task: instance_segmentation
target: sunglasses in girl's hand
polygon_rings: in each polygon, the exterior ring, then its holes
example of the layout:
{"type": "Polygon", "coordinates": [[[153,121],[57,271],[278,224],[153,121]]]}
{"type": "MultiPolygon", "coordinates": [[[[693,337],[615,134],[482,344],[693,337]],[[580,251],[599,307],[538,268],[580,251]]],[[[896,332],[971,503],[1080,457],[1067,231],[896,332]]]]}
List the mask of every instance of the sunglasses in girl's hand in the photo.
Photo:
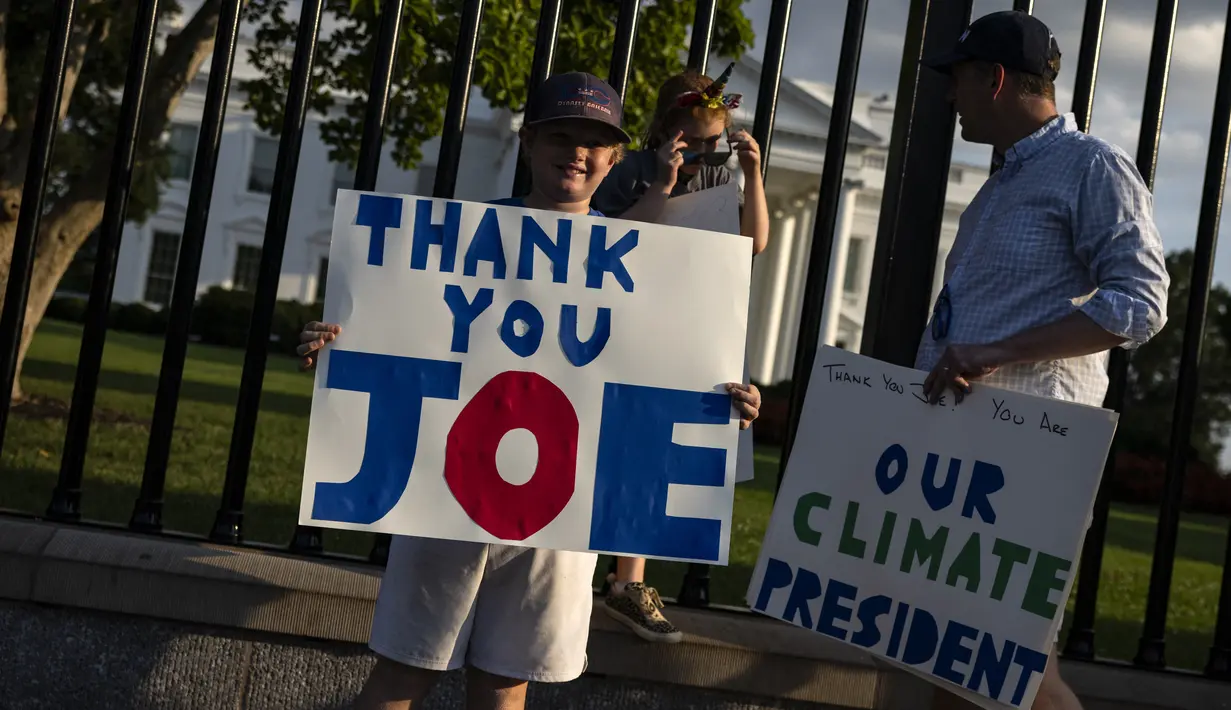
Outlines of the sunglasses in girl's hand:
{"type": "Polygon", "coordinates": [[[726,164],[732,155],[733,151],[728,130],[724,129],[724,135],[726,139],[727,151],[712,151],[706,152],[682,151],[682,155],[684,160],[684,164],[688,165],[700,163],[712,167],[718,167],[726,164]]]}

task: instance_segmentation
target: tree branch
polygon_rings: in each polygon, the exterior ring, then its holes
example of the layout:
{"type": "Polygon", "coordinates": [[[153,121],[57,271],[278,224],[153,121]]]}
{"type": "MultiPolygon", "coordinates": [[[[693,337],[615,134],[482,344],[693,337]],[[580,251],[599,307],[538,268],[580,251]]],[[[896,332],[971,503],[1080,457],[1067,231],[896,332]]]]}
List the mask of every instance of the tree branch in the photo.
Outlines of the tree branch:
{"type": "MultiPolygon", "coordinates": [[[[110,27],[110,17],[102,16],[92,22],[75,22],[68,49],[61,99],[58,116],[58,124],[62,124],[67,114],[87,54],[90,48],[105,41],[110,27]]],[[[79,8],[77,17],[81,18],[93,2],[79,8]]]]}
{"type": "Polygon", "coordinates": [[[7,30],[7,21],[10,8],[10,0],[0,0],[0,151],[3,151],[8,141],[8,135],[12,129],[12,122],[8,116],[8,75],[6,38],[7,30]]]}

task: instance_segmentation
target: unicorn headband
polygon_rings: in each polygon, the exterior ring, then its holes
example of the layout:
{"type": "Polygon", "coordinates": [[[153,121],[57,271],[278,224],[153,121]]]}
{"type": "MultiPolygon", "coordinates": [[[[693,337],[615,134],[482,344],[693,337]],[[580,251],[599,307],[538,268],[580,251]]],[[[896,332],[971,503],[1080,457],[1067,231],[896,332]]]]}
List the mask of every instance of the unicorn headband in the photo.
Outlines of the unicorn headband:
{"type": "Polygon", "coordinates": [[[733,61],[717,79],[702,91],[691,91],[680,95],[677,100],[677,106],[682,107],[702,106],[712,109],[724,108],[731,110],[739,107],[742,94],[722,94],[735,66],[733,61]]]}

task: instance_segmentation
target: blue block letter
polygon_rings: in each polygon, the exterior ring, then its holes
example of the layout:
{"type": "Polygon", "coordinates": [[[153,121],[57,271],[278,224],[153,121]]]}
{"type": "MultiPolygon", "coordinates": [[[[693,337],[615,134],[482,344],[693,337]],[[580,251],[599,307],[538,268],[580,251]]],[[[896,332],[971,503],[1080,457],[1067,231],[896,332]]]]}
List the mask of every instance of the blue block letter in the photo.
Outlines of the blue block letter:
{"type": "Polygon", "coordinates": [[[620,259],[637,246],[639,235],[637,230],[630,230],[618,241],[610,247],[606,247],[606,227],[599,225],[592,226],[586,270],[586,288],[599,289],[603,287],[604,274],[610,271],[626,292],[634,292],[634,281],[620,259]]]}
{"type": "Polygon", "coordinates": [[[427,259],[429,247],[433,245],[440,245],[440,272],[449,274],[454,271],[461,214],[461,203],[449,201],[445,205],[445,220],[443,224],[433,224],[432,219],[432,200],[421,199],[416,202],[411,261],[411,269],[422,270],[427,269],[427,259]]]}
{"type": "Polygon", "coordinates": [[[451,345],[451,352],[464,353],[468,352],[468,340],[470,328],[474,320],[488,307],[492,304],[494,292],[492,288],[480,288],[476,294],[474,301],[468,301],[461,286],[449,284],[445,286],[444,299],[454,317],[451,345]]]}
{"type": "Polygon", "coordinates": [[[506,312],[499,331],[501,339],[511,351],[523,358],[528,357],[536,352],[541,342],[544,326],[542,315],[533,305],[526,301],[518,300],[511,303],[506,312]],[[520,335],[516,333],[515,324],[519,320],[525,323],[527,327],[526,332],[520,335]]]}
{"type": "Polygon", "coordinates": [[[727,394],[676,390],[609,382],[605,385],[597,455],[590,542],[591,549],[638,556],[642,555],[718,561],[721,524],[719,520],[667,516],[666,511],[669,483],[722,487],[725,482],[726,450],[679,445],[672,442],[674,423],[728,424],[732,416],[730,399],[727,394]]]}
{"type": "Polygon", "coordinates": [[[754,609],[762,612],[766,611],[772,593],[776,590],[784,588],[791,584],[793,577],[793,571],[789,564],[775,558],[769,557],[767,563],[754,609]]]}
{"type": "Polygon", "coordinates": [[[578,339],[578,306],[565,304],[561,308],[561,318],[559,334],[560,345],[570,363],[577,367],[581,367],[590,363],[602,352],[610,336],[610,309],[605,307],[598,308],[594,330],[589,340],[583,342],[578,339]]]}
{"type": "Polygon", "coordinates": [[[551,261],[552,279],[554,283],[566,283],[571,239],[571,220],[559,219],[557,225],[557,240],[553,243],[533,217],[523,215],[521,236],[516,279],[533,280],[534,248],[538,247],[551,261]]]}
{"type": "Polygon", "coordinates": [[[367,227],[371,229],[367,264],[377,266],[383,266],[385,235],[386,229],[400,229],[403,200],[399,198],[367,194],[360,194],[355,224],[367,227]]]}
{"type": "Polygon", "coordinates": [[[326,387],[370,394],[364,454],[358,473],[346,483],[316,483],[312,514],[315,519],[361,524],[372,524],[384,517],[396,504],[405,491],[414,463],[423,399],[428,397],[455,400],[459,394],[461,363],[338,350],[330,352],[326,387]]]}
{"type": "Polygon", "coordinates": [[[494,279],[505,279],[506,263],[499,223],[496,208],[488,208],[481,220],[467,249],[464,261],[464,276],[477,276],[478,261],[487,261],[492,263],[492,274],[494,279]]]}

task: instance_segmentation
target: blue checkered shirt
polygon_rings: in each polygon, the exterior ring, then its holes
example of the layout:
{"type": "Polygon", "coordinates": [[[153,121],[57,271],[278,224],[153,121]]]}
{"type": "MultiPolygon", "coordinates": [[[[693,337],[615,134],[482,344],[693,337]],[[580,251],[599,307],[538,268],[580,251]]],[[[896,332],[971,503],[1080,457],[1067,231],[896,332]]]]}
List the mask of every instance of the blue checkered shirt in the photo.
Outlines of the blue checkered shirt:
{"type": "MultiPolygon", "coordinates": [[[[944,268],[951,308],[948,336],[935,341],[930,327],[924,332],[915,367],[930,371],[949,344],[988,344],[1061,319],[1079,310],[1108,332],[1124,338],[1126,348],[1135,348],[1152,338],[1165,324],[1168,280],[1161,240],[1152,217],[1152,196],[1132,161],[1123,150],[1079,131],[1072,114],[1056,118],[1006,151],[1003,168],[989,178],[960,218],[957,238],[944,268]]],[[[1101,407],[1108,384],[1106,352],[1076,358],[1006,366],[980,381],[986,385],[1101,407]]]]}

